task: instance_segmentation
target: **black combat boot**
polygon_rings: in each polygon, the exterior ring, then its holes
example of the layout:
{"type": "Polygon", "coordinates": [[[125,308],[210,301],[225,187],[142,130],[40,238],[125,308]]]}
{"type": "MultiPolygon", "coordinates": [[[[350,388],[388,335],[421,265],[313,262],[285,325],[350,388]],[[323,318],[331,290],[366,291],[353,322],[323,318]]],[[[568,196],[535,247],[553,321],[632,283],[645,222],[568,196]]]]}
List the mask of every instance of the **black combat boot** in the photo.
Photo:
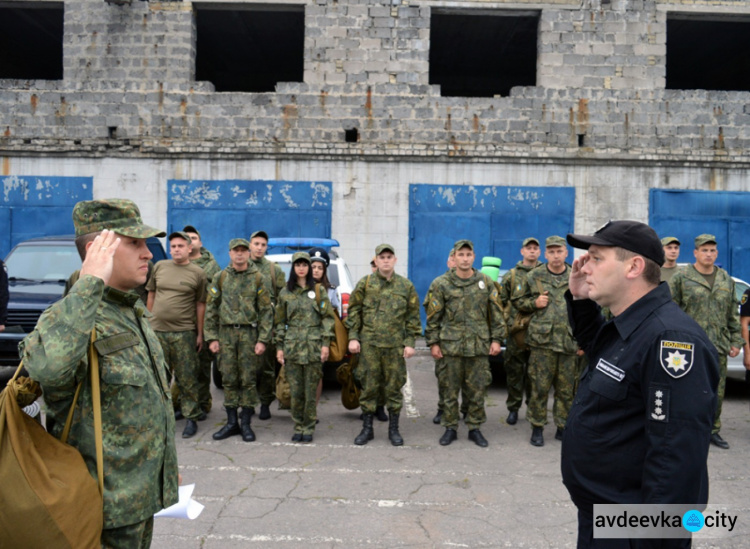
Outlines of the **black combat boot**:
{"type": "Polygon", "coordinates": [[[385,422],[389,420],[388,416],[385,411],[385,406],[377,406],[376,409],[375,415],[379,421],[385,422]]]}
{"type": "Polygon", "coordinates": [[[370,440],[374,439],[373,424],[373,414],[365,414],[363,421],[363,426],[362,430],[359,435],[355,438],[354,443],[357,445],[365,445],[370,440]]]}
{"type": "Polygon", "coordinates": [[[393,446],[399,446],[403,445],[403,439],[399,432],[399,414],[390,411],[389,416],[390,421],[389,426],[388,436],[390,441],[393,446]]]}
{"type": "Polygon", "coordinates": [[[213,440],[223,440],[232,436],[239,435],[241,432],[237,420],[237,408],[226,408],[227,416],[227,424],[217,432],[213,434],[213,440]]]}
{"type": "Polygon", "coordinates": [[[243,408],[241,413],[240,422],[240,428],[242,436],[243,441],[247,442],[251,442],[256,440],[255,434],[250,426],[251,422],[251,418],[253,414],[254,410],[250,409],[243,408]]]}
{"type": "Polygon", "coordinates": [[[531,445],[537,446],[539,447],[544,446],[543,427],[533,426],[532,435],[530,441],[531,445]]]}

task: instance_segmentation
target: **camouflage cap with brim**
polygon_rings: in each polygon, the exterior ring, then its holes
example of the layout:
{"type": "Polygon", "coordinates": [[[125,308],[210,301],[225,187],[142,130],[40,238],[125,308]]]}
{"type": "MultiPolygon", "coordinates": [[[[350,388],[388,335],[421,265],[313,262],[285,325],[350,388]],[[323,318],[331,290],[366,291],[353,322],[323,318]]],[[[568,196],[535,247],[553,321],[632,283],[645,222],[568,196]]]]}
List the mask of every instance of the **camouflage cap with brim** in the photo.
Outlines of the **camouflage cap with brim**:
{"type": "Polygon", "coordinates": [[[375,252],[376,256],[377,256],[384,252],[389,251],[393,254],[395,255],[395,252],[394,247],[389,244],[385,243],[378,245],[375,250],[375,252]]]}
{"type": "Polygon", "coordinates": [[[310,264],[311,260],[310,255],[306,252],[297,252],[293,254],[292,259],[292,263],[293,265],[299,261],[304,261],[310,264]]]}
{"type": "Polygon", "coordinates": [[[545,247],[556,247],[554,246],[565,247],[566,245],[566,240],[560,236],[554,235],[546,238],[545,243],[545,247]]]}
{"type": "Polygon", "coordinates": [[[124,199],[106,199],[79,202],[74,207],[72,217],[75,229],[75,236],[80,236],[101,231],[107,229],[124,236],[135,238],[164,237],[166,232],[147,225],[143,223],[138,206],[130,200],[124,199]]]}
{"type": "Polygon", "coordinates": [[[188,233],[184,231],[176,231],[171,233],[168,237],[168,241],[170,241],[174,238],[180,238],[184,240],[189,243],[193,243],[188,233]]]}
{"type": "Polygon", "coordinates": [[[523,240],[522,247],[526,247],[530,244],[535,244],[539,247],[539,242],[536,238],[532,237],[530,237],[523,240]]]}
{"type": "Polygon", "coordinates": [[[243,238],[235,238],[230,241],[229,246],[229,250],[232,250],[238,247],[244,247],[248,249],[250,248],[250,245],[247,239],[243,238]]]}
{"type": "Polygon", "coordinates": [[[717,244],[716,236],[711,234],[705,234],[705,233],[695,237],[694,244],[696,249],[706,244],[712,243],[717,244]]]}
{"type": "Polygon", "coordinates": [[[474,251],[474,246],[472,240],[463,239],[455,242],[453,250],[457,251],[465,247],[467,247],[472,251],[474,251]]]}
{"type": "Polygon", "coordinates": [[[671,236],[669,236],[662,238],[661,241],[662,246],[666,246],[670,244],[675,243],[679,246],[681,244],[679,240],[675,237],[671,236]]]}

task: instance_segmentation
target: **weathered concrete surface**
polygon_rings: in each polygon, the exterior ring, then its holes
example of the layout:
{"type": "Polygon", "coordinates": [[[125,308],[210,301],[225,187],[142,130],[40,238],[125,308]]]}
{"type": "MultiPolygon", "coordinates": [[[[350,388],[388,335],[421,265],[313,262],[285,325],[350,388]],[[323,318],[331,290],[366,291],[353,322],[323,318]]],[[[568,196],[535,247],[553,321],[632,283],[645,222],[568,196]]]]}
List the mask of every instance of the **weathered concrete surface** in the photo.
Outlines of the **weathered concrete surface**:
{"type": "MultiPolygon", "coordinates": [[[[468,441],[465,426],[459,427],[459,439],[447,448],[437,444],[443,429],[430,421],[435,412],[436,388],[432,359],[424,351],[408,362],[410,378],[410,405],[402,414],[403,447],[392,447],[387,439],[387,424],[375,421],[375,439],[361,448],[352,443],[361,426],[357,412],[343,409],[335,383],[325,389],[319,408],[320,423],[312,445],[291,444],[292,424],[288,412],[272,409],[272,419],[252,422],[259,440],[244,444],[238,436],[218,443],[210,438],[223,419],[221,391],[214,391],[214,408],[194,439],[186,441],[179,437],[184,422],[178,422],[177,446],[184,483],[196,483],[195,498],[207,507],[197,521],[157,519],[153,547],[170,549],[254,547],[420,547],[576,547],[576,512],[561,481],[559,466],[560,443],[553,438],[553,426],[546,427],[546,446],[537,449],[529,444],[530,429],[523,407],[518,425],[506,425],[505,387],[495,383],[489,390],[487,422],[482,430],[491,445],[485,450],[468,441]]],[[[732,446],[729,451],[710,449],[711,503],[724,505],[740,517],[732,538],[695,540],[694,547],[746,547],[750,526],[750,511],[746,496],[749,473],[750,419],[747,396],[734,384],[724,405],[722,434],[732,446]]]]}

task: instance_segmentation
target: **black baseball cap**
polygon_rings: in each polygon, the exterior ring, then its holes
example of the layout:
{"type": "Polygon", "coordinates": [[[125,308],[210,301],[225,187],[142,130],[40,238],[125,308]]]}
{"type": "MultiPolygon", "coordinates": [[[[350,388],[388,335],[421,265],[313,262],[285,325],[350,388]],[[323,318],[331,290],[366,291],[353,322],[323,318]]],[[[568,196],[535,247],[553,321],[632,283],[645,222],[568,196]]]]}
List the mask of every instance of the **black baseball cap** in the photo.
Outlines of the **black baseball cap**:
{"type": "Polygon", "coordinates": [[[660,266],[664,265],[665,257],[663,247],[659,238],[655,231],[644,223],[628,220],[620,220],[616,221],[610,221],[595,232],[593,236],[571,234],[567,234],[567,242],[575,248],[588,249],[591,245],[620,247],[652,260],[660,266]]]}

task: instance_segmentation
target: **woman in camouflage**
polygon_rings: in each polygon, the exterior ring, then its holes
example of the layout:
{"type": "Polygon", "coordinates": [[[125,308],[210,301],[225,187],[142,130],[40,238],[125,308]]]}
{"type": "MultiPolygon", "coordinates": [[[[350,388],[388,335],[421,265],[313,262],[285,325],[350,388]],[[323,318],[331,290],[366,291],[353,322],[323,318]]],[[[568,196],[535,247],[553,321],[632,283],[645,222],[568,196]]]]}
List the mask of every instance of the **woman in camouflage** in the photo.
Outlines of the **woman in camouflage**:
{"type": "Polygon", "coordinates": [[[284,364],[291,391],[291,413],[295,426],[292,442],[312,442],[316,421],[316,389],[322,377],[322,363],[328,359],[330,341],[334,334],[334,321],[329,312],[331,304],[325,290],[314,282],[309,254],[305,252],[296,252],[292,258],[292,268],[285,288],[280,292],[276,309],[275,324],[275,341],[277,348],[277,359],[279,363],[284,364]]]}

